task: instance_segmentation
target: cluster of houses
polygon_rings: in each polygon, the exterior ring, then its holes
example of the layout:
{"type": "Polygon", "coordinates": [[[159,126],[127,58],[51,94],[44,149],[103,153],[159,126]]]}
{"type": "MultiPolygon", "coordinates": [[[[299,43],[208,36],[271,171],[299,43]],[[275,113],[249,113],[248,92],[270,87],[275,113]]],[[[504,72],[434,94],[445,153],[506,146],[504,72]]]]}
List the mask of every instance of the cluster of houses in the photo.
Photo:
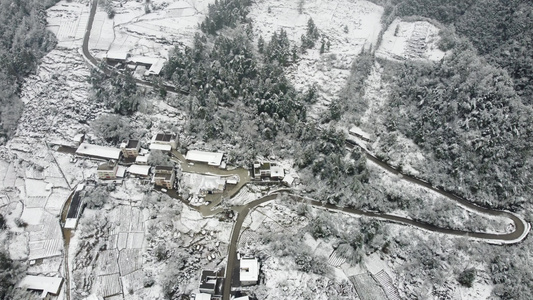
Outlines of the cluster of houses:
{"type": "Polygon", "coordinates": [[[252,166],[253,178],[255,180],[259,180],[264,181],[264,180],[280,182],[288,186],[292,186],[296,179],[296,177],[290,174],[285,174],[285,171],[283,167],[274,162],[268,161],[255,161],[252,166]]]}
{"type": "MultiPolygon", "coordinates": [[[[195,296],[194,300],[222,300],[222,292],[224,279],[224,275],[222,271],[217,272],[209,270],[203,270],[200,277],[199,292],[195,296]]],[[[239,266],[238,281],[231,284],[244,287],[258,284],[260,264],[256,258],[240,258],[238,262],[239,266]]],[[[242,296],[237,298],[233,298],[233,300],[249,300],[249,296],[242,296]]]]}
{"type": "Polygon", "coordinates": [[[106,62],[110,65],[114,66],[118,68],[126,68],[131,71],[139,77],[155,76],[159,75],[166,61],[165,59],[152,57],[141,56],[137,55],[133,56],[127,51],[108,51],[105,57],[106,62]]]}
{"type": "MultiPolygon", "coordinates": [[[[97,177],[102,180],[111,180],[115,181],[120,180],[127,175],[142,178],[151,178],[153,183],[157,186],[170,189],[174,187],[176,177],[174,168],[169,166],[150,166],[148,160],[150,153],[144,149],[141,149],[139,140],[130,139],[122,143],[119,148],[100,146],[87,143],[81,143],[76,151],[77,155],[100,159],[106,161],[97,167],[97,177]],[[119,165],[119,161],[125,162],[119,165]]],[[[177,143],[175,134],[160,133],[155,135],[151,141],[149,149],[154,150],[160,150],[164,152],[169,152],[176,149],[177,143]]]]}
{"type": "MultiPolygon", "coordinates": [[[[121,143],[120,148],[101,146],[81,142],[76,151],[76,155],[94,158],[106,161],[97,167],[97,177],[101,180],[110,180],[118,182],[127,176],[150,179],[155,186],[168,189],[174,189],[176,182],[176,173],[173,167],[169,166],[150,166],[149,161],[150,151],[157,150],[168,153],[177,148],[178,141],[176,135],[171,133],[159,133],[154,135],[147,150],[141,148],[139,140],[135,140],[131,139],[121,143]]],[[[223,168],[227,167],[223,161],[224,153],[191,150],[187,152],[185,159],[190,162],[204,163],[208,165],[223,168]]]]}

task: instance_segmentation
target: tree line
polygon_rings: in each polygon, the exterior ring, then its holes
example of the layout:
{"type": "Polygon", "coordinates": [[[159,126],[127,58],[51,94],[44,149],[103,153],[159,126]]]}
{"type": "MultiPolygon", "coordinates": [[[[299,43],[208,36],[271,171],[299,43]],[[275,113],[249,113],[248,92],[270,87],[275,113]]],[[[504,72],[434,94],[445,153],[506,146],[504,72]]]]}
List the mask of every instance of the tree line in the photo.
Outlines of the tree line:
{"type": "Polygon", "coordinates": [[[50,32],[46,30],[46,9],[56,3],[58,0],[32,0],[24,1],[0,0],[0,85],[0,144],[5,143],[8,138],[12,136],[22,112],[23,104],[18,96],[23,78],[36,70],[40,58],[56,46],[55,36],[50,32]]]}

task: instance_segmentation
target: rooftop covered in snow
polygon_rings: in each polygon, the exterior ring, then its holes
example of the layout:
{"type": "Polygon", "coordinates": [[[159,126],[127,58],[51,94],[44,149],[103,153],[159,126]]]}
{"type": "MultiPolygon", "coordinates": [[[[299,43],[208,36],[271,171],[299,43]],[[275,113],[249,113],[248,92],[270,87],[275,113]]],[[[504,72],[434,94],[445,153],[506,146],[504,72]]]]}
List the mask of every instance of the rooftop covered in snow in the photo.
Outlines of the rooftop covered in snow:
{"type": "Polygon", "coordinates": [[[191,150],[187,152],[186,156],[186,160],[198,162],[203,162],[213,166],[220,166],[223,156],[224,153],[213,152],[209,152],[196,150],[191,150]]]}
{"type": "Polygon", "coordinates": [[[76,151],[76,154],[81,155],[88,156],[96,158],[109,159],[118,160],[121,154],[121,150],[117,148],[94,145],[86,143],[82,143],[76,151]]]}
{"type": "Polygon", "coordinates": [[[60,289],[63,282],[63,278],[59,277],[55,277],[37,276],[27,275],[20,281],[17,287],[21,288],[25,288],[31,290],[42,291],[41,298],[45,298],[48,293],[55,295],[58,295],[60,289]]]}

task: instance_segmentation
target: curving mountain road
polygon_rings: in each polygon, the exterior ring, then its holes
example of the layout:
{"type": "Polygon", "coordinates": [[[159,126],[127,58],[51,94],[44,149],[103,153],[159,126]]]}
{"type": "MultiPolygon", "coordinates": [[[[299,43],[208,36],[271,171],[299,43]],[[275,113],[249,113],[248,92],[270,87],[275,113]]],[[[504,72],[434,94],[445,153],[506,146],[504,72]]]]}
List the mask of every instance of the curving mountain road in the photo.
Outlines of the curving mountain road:
{"type": "MultiPolygon", "coordinates": [[[[277,199],[280,194],[285,193],[294,200],[307,203],[313,206],[335,211],[342,212],[358,216],[365,216],[390,222],[408,225],[432,232],[473,238],[496,244],[511,244],[520,242],[526,237],[530,230],[530,224],[518,216],[510,212],[490,209],[478,206],[461,197],[434,187],[428,183],[399,171],[371,154],[365,149],[361,147],[367,158],[388,172],[402,176],[402,180],[424,187],[452,200],[465,208],[491,216],[502,216],[510,219],[514,225],[514,232],[504,234],[472,232],[442,228],[426,223],[406,218],[388,214],[366,211],[350,208],[337,207],[331,204],[325,204],[319,201],[290,193],[291,189],[283,189],[251,202],[241,207],[236,208],[239,212],[231,236],[223,292],[223,300],[230,300],[231,280],[236,259],[238,240],[244,220],[250,211],[263,203],[277,199]]],[[[82,53],[85,58],[92,66],[100,68],[96,59],[90,54],[88,44],[97,5],[97,0],[93,0],[82,47],[82,53]]],[[[143,86],[158,88],[154,83],[136,78],[136,83],[143,86]]],[[[168,85],[163,85],[165,89],[170,92],[189,94],[168,85]]],[[[101,71],[108,75],[116,72],[104,66],[101,71]]],[[[347,146],[351,147],[360,146],[347,140],[347,146]]]]}
{"type": "MultiPolygon", "coordinates": [[[[518,216],[508,211],[502,211],[485,208],[472,203],[465,199],[453,194],[439,189],[432,186],[428,183],[408,175],[402,173],[396,169],[375,157],[364,148],[360,147],[363,151],[368,159],[375,163],[384,170],[393,174],[402,176],[402,180],[418,185],[431,190],[447,198],[456,202],[465,208],[484,214],[491,216],[501,216],[510,219],[514,225],[514,231],[510,233],[485,233],[456,230],[438,227],[430,224],[394,215],[361,210],[352,208],[342,207],[338,207],[331,204],[325,204],[319,201],[290,193],[291,189],[283,189],[251,202],[241,208],[230,239],[228,259],[224,284],[223,295],[223,300],[229,300],[231,291],[231,281],[233,274],[233,270],[237,257],[237,250],[238,240],[243,223],[248,213],[257,206],[269,201],[276,200],[279,194],[286,193],[294,200],[314,206],[332,211],[342,212],[358,216],[364,216],[385,221],[408,225],[432,232],[473,238],[495,244],[511,244],[520,242],[525,239],[531,228],[530,224],[518,216]]],[[[347,140],[347,146],[352,148],[358,145],[347,140]]]]}

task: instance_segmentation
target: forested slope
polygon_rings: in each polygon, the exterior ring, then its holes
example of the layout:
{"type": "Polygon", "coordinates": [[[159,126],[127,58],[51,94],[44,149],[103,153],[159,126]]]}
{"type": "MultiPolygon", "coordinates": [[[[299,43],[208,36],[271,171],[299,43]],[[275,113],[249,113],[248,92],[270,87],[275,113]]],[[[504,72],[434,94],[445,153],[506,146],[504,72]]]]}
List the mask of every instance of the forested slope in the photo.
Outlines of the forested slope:
{"type": "Polygon", "coordinates": [[[4,143],[12,133],[21,114],[23,105],[17,95],[24,76],[34,71],[40,58],[55,46],[55,38],[52,33],[46,30],[46,13],[45,9],[56,2],[56,0],[0,0],[0,144],[4,143]]]}
{"type": "Polygon", "coordinates": [[[489,62],[506,69],[513,79],[515,88],[524,103],[533,105],[533,2],[528,0],[452,0],[448,1],[428,0],[391,0],[389,1],[377,1],[386,6],[389,14],[399,16],[421,16],[434,19],[446,25],[453,26],[457,33],[466,37],[472,42],[479,54],[484,56],[489,62]]]}

